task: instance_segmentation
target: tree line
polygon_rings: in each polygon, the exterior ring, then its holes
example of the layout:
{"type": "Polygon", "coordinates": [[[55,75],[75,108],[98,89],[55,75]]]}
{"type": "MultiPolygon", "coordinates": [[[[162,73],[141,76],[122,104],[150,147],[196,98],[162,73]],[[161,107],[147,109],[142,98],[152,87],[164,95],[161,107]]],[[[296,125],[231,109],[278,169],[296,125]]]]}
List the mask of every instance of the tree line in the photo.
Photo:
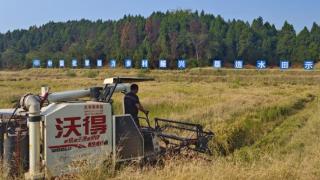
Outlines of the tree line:
{"type": "Polygon", "coordinates": [[[102,59],[106,60],[115,59],[122,65],[124,59],[131,58],[136,66],[140,67],[140,59],[148,59],[151,67],[158,67],[158,59],[167,59],[169,67],[176,67],[176,59],[186,59],[189,66],[206,66],[212,63],[212,59],[223,59],[225,65],[232,64],[235,59],[242,59],[248,64],[255,65],[257,59],[265,59],[271,67],[278,65],[280,59],[288,59],[294,64],[301,64],[306,59],[317,61],[320,57],[320,26],[314,23],[311,29],[305,28],[297,33],[292,25],[287,22],[278,30],[274,25],[264,21],[261,17],[254,19],[251,23],[240,20],[224,20],[221,16],[217,16],[203,12],[183,10],[162,12],[155,12],[148,17],[125,15],[122,19],[104,21],[100,20],[94,21],[87,20],[60,22],[50,22],[39,27],[33,26],[26,30],[14,30],[0,35],[0,68],[31,68],[33,59],[41,59],[43,64],[48,59],[54,60],[65,59],[67,64],[71,64],[71,59],[102,59]]]}

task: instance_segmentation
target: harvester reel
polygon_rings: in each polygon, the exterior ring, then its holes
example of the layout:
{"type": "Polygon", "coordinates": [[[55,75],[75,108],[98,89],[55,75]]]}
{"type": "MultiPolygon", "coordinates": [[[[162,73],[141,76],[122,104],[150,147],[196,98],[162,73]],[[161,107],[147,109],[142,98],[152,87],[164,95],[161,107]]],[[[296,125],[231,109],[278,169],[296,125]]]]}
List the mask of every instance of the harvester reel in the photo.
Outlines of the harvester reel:
{"type": "Polygon", "coordinates": [[[208,142],[214,137],[214,133],[210,131],[203,131],[203,127],[198,124],[176,121],[165,119],[157,118],[156,117],[154,121],[155,125],[153,129],[150,125],[148,116],[146,113],[146,118],[139,118],[146,120],[148,125],[148,129],[152,131],[160,140],[164,146],[161,146],[162,154],[178,154],[184,149],[190,150],[201,153],[212,155],[211,151],[208,146],[208,142]]]}

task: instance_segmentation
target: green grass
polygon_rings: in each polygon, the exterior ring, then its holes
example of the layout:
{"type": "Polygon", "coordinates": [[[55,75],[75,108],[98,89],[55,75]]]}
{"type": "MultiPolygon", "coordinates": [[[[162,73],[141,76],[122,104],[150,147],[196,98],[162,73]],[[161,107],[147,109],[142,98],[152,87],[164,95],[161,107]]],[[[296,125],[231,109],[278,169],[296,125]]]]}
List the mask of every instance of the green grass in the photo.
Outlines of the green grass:
{"type": "MultiPolygon", "coordinates": [[[[0,108],[12,107],[22,94],[29,93],[39,93],[41,85],[48,85],[52,91],[58,91],[85,88],[102,84],[104,78],[115,76],[125,76],[154,77],[156,81],[139,83],[140,89],[139,96],[142,103],[151,113],[151,118],[160,117],[199,123],[216,133],[215,139],[210,143],[210,147],[214,153],[210,162],[197,158],[193,159],[177,158],[165,161],[165,168],[145,168],[141,170],[135,166],[129,166],[114,174],[110,174],[108,167],[103,167],[95,171],[87,171],[78,176],[82,179],[92,179],[91,174],[99,173],[95,178],[102,179],[110,178],[121,179],[318,179],[320,175],[320,126],[319,119],[320,71],[308,72],[301,70],[280,71],[275,69],[262,71],[253,70],[231,70],[227,69],[217,70],[206,68],[197,68],[181,71],[106,69],[97,70],[37,69],[24,70],[20,72],[12,72],[0,71],[0,108]]],[[[115,113],[122,114],[122,94],[115,94],[114,99],[115,113]]]]}

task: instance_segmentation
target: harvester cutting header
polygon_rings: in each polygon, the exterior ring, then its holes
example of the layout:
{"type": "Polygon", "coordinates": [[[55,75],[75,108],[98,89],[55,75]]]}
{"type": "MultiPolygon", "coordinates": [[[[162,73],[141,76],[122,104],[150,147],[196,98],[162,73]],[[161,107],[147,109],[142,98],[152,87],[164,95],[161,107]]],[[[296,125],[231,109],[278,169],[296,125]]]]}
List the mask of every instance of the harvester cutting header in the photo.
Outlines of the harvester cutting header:
{"type": "MultiPolygon", "coordinates": [[[[3,166],[9,173],[16,172],[16,169],[23,169],[26,173],[26,178],[33,179],[58,176],[78,172],[82,166],[95,167],[103,163],[106,159],[111,157],[113,162],[136,161],[151,161],[168,152],[178,152],[183,149],[188,149],[203,153],[211,154],[208,145],[209,140],[213,137],[214,133],[204,131],[201,125],[159,118],[155,118],[151,123],[146,112],[146,117],[139,117],[137,120],[129,114],[114,115],[112,104],[112,97],[115,92],[129,93],[131,89],[131,83],[154,80],[150,78],[127,78],[105,78],[103,87],[93,87],[88,89],[49,93],[49,87],[42,87],[40,95],[27,94],[21,97],[16,109],[6,109],[0,110],[1,127],[0,132],[0,151],[3,158],[3,166]],[[87,96],[91,100],[84,100],[87,96]]],[[[123,112],[128,112],[128,107],[124,106],[123,112]]]]}

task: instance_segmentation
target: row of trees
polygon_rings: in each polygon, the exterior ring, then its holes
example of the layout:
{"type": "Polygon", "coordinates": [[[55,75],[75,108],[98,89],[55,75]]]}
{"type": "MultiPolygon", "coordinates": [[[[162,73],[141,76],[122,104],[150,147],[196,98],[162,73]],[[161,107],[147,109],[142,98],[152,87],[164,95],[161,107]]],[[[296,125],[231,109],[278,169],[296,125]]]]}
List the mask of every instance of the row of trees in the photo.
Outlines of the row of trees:
{"type": "Polygon", "coordinates": [[[149,59],[151,67],[157,67],[159,59],[169,59],[169,66],[176,66],[176,59],[182,58],[189,60],[188,65],[195,66],[205,66],[210,64],[212,59],[222,59],[227,63],[233,63],[233,59],[244,59],[247,63],[255,65],[257,59],[266,59],[270,65],[277,65],[280,59],[287,59],[294,63],[301,63],[306,59],[312,59],[316,61],[320,58],[320,28],[318,24],[314,23],[310,31],[306,28],[297,34],[292,25],[286,22],[280,30],[276,29],[274,25],[264,21],[261,17],[254,19],[251,24],[240,20],[225,20],[220,16],[183,10],[163,12],[156,12],[146,18],[139,16],[125,16],[121,19],[116,21],[104,21],[100,20],[93,22],[88,20],[72,21],[55,23],[51,22],[39,27],[33,26],[26,30],[16,30],[0,35],[0,68],[21,68],[30,67],[33,58],[45,60],[49,58],[54,60],[63,59],[70,60],[74,58],[79,59],[113,59],[122,60],[130,57],[138,65],[141,59],[149,59]]]}

